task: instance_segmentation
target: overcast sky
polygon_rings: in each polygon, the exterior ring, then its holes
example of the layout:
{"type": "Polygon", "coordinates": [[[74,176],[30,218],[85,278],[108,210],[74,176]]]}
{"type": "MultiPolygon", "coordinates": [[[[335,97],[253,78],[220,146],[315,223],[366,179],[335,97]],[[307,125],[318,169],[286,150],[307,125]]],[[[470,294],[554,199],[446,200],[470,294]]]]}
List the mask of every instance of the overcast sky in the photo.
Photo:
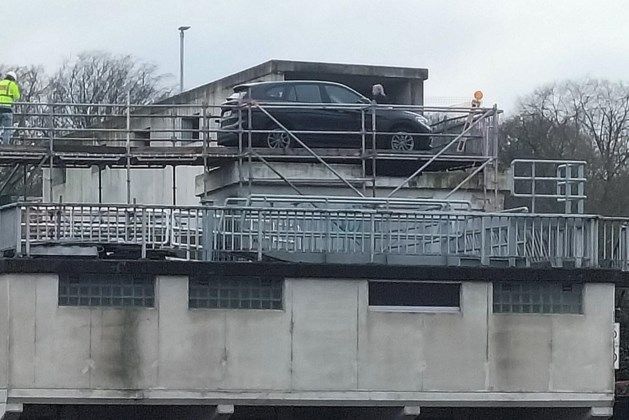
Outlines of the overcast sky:
{"type": "Polygon", "coordinates": [[[429,97],[469,97],[477,88],[484,91],[486,100],[508,110],[513,108],[517,98],[546,83],[571,78],[594,77],[629,81],[629,0],[272,0],[2,0],[0,54],[0,64],[20,65],[42,64],[51,71],[64,59],[84,50],[104,50],[116,53],[129,53],[158,65],[161,71],[173,74],[172,83],[177,84],[179,38],[177,27],[181,25],[193,26],[186,34],[186,88],[190,88],[271,59],[282,59],[418,67],[430,69],[425,94],[429,97]]]}

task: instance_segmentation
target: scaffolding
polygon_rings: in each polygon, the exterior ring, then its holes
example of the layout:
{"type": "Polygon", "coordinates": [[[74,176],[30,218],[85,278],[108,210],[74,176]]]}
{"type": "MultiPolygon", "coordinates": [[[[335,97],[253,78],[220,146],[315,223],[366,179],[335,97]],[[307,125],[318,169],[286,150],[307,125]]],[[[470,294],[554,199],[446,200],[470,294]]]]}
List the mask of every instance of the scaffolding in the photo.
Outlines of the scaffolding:
{"type": "MultiPolygon", "coordinates": [[[[453,189],[450,195],[477,176],[482,176],[485,201],[491,200],[489,186],[493,177],[493,195],[497,202],[497,130],[500,111],[496,108],[459,108],[364,104],[347,105],[335,104],[261,104],[249,102],[232,105],[189,104],[169,105],[39,103],[18,103],[15,118],[18,123],[13,144],[0,146],[0,166],[29,167],[28,174],[45,167],[51,178],[54,168],[81,168],[97,166],[99,173],[106,167],[126,169],[126,188],[127,204],[131,204],[131,171],[136,169],[187,166],[202,166],[205,174],[224,165],[236,163],[239,185],[250,192],[254,180],[251,171],[251,163],[261,163],[267,167],[281,180],[301,194],[293,180],[282,172],[281,164],[287,162],[316,162],[324,167],[347,187],[350,196],[376,196],[379,176],[383,168],[403,170],[404,180],[388,195],[393,196],[415,178],[428,171],[468,170],[465,179],[453,189]],[[433,121],[432,146],[431,150],[414,150],[403,152],[386,147],[386,139],[396,133],[379,131],[377,124],[379,113],[393,110],[424,115],[433,121]],[[346,130],[291,130],[276,116],[287,109],[297,109],[308,112],[351,113],[359,124],[346,130]],[[217,136],[230,131],[220,127],[220,116],[227,108],[239,116],[238,127],[231,131],[239,141],[230,148],[217,145],[217,136]],[[287,149],[260,147],[256,139],[265,137],[275,129],[283,130],[296,146],[287,149]],[[333,137],[346,146],[341,148],[316,147],[316,142],[307,140],[312,135],[333,137]],[[333,167],[339,163],[357,165],[362,172],[358,180],[349,179],[333,167]],[[255,127],[251,123],[253,113],[263,113],[272,124],[272,129],[255,127]]],[[[53,197],[52,179],[48,179],[48,196],[53,197]]],[[[417,138],[427,133],[407,133],[417,138]]],[[[174,191],[172,204],[176,204],[174,191]]]]}

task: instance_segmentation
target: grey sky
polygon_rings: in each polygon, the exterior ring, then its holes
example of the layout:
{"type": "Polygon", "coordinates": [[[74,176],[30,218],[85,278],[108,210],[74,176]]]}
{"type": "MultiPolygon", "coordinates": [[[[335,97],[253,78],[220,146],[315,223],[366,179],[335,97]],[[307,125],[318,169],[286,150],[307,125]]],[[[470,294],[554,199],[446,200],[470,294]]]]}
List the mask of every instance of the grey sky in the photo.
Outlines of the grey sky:
{"type": "Polygon", "coordinates": [[[510,110],[518,97],[545,83],[568,78],[598,77],[613,80],[629,80],[629,36],[629,0],[475,0],[169,0],[4,0],[0,21],[4,29],[0,46],[0,64],[42,64],[51,71],[66,57],[81,51],[97,49],[132,54],[157,64],[163,72],[174,74],[172,81],[176,85],[178,74],[178,25],[192,25],[186,35],[186,87],[190,88],[273,58],[284,59],[425,67],[429,69],[426,96],[468,97],[477,89],[482,89],[488,101],[510,110]]]}

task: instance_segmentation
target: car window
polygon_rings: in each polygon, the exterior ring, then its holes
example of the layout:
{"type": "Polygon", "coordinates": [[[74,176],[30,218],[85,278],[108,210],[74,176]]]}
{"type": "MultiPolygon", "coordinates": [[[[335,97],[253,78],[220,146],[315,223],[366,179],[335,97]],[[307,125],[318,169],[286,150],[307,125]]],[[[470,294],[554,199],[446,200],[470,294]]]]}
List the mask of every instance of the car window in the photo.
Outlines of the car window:
{"type": "Polygon", "coordinates": [[[309,84],[304,84],[302,85],[296,85],[295,89],[297,101],[301,102],[312,103],[322,103],[321,93],[320,92],[319,85],[309,84]]]}
{"type": "Polygon", "coordinates": [[[268,99],[271,99],[280,100],[284,99],[284,85],[280,85],[278,86],[274,86],[267,88],[264,92],[264,97],[268,99]]]}
{"type": "Polygon", "coordinates": [[[285,88],[285,100],[287,101],[296,102],[297,98],[294,86],[288,84],[285,88]]]}
{"type": "Polygon", "coordinates": [[[356,93],[348,89],[344,88],[340,86],[332,85],[326,85],[325,88],[331,103],[350,104],[361,103],[362,97],[356,93]]]}

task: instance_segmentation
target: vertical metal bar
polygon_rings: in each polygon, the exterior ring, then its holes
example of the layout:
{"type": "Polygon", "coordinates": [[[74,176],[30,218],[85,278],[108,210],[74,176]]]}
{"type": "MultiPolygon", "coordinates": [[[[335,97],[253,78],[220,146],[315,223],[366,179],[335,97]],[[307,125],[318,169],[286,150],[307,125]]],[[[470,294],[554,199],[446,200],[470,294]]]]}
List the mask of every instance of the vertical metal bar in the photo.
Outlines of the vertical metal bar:
{"type": "Polygon", "coordinates": [[[365,112],[365,108],[361,108],[361,165],[362,173],[363,183],[363,194],[366,195],[366,154],[366,124],[365,126],[366,119],[365,112]]]}
{"type": "Polygon", "coordinates": [[[565,200],[564,207],[564,212],[569,215],[572,211],[572,205],[571,201],[572,195],[572,166],[568,163],[565,167],[565,183],[564,200],[565,200]]]}
{"type": "Polygon", "coordinates": [[[480,218],[481,224],[480,229],[481,227],[481,234],[480,241],[481,239],[480,253],[481,265],[489,265],[489,259],[487,253],[487,248],[488,244],[486,230],[486,216],[481,216],[480,218]]]}
{"type": "Polygon", "coordinates": [[[101,204],[102,204],[103,200],[103,196],[102,177],[102,168],[100,164],[98,167],[98,203],[101,204]]]}
{"type": "Polygon", "coordinates": [[[252,194],[252,179],[253,177],[252,158],[253,132],[252,134],[253,126],[252,111],[251,102],[248,105],[248,145],[247,149],[248,153],[247,152],[248,158],[247,160],[248,164],[248,194],[252,194]]]}
{"type": "MultiPolygon", "coordinates": [[[[598,268],[599,264],[598,258],[599,254],[598,246],[598,242],[599,232],[598,234],[599,225],[598,220],[594,218],[590,218],[588,224],[589,228],[590,248],[590,253],[591,267],[598,268]]],[[[604,248],[604,242],[603,245],[604,248]]]]}
{"type": "Polygon", "coordinates": [[[147,215],[146,208],[142,207],[141,212],[141,237],[142,235],[141,242],[141,257],[142,259],[146,259],[147,255],[147,215]]]}
{"type": "Polygon", "coordinates": [[[54,105],[48,104],[49,124],[49,147],[48,151],[49,169],[49,202],[54,202],[53,193],[53,183],[52,176],[53,178],[54,160],[54,138],[55,134],[54,121],[54,105]]]}
{"type": "Polygon", "coordinates": [[[176,199],[177,194],[176,175],[176,171],[177,167],[174,163],[172,166],[172,206],[176,205],[177,200],[176,199]]]}
{"type": "MultiPolygon", "coordinates": [[[[25,253],[27,257],[30,257],[30,207],[27,203],[25,206],[25,239],[26,237],[25,246],[25,253]]],[[[18,244],[16,252],[21,253],[21,234],[22,230],[21,223],[20,219],[22,214],[21,207],[19,206],[15,208],[17,208],[18,216],[17,214],[18,224],[18,244]]]]}
{"type": "Polygon", "coordinates": [[[535,191],[536,179],[535,181],[536,175],[536,171],[535,162],[531,162],[531,191],[532,207],[531,209],[532,213],[535,213],[535,191]]]}
{"type": "Polygon", "coordinates": [[[127,204],[131,204],[131,164],[130,139],[131,135],[130,110],[130,92],[127,92],[126,105],[126,188],[127,204]]]}
{"type": "Polygon", "coordinates": [[[493,155],[495,176],[494,187],[494,197],[495,203],[494,205],[496,209],[498,208],[499,186],[499,178],[498,156],[499,138],[498,129],[500,121],[499,120],[499,115],[497,105],[494,105],[493,110],[494,110],[493,117],[493,127],[494,135],[493,133],[494,146],[493,155]]]}
{"type": "Polygon", "coordinates": [[[372,165],[372,196],[376,198],[377,192],[377,177],[376,172],[377,164],[377,137],[376,114],[376,109],[375,105],[371,105],[371,114],[372,146],[372,157],[371,161],[372,165]]]}
{"type": "Polygon", "coordinates": [[[210,123],[208,114],[209,110],[209,105],[207,101],[204,101],[202,105],[203,119],[203,126],[202,130],[203,136],[202,150],[203,158],[203,165],[204,169],[203,174],[203,187],[202,198],[207,194],[208,169],[208,149],[210,141],[210,136],[209,127],[210,123]]]}
{"type": "Polygon", "coordinates": [[[583,180],[585,176],[584,170],[585,168],[583,164],[579,164],[577,171],[578,175],[577,175],[580,180],[578,182],[577,192],[580,197],[577,201],[577,211],[580,215],[584,213],[584,199],[582,198],[585,194],[584,185],[585,184],[583,180]]]}
{"type": "Polygon", "coordinates": [[[263,254],[262,251],[262,245],[263,237],[262,226],[264,218],[264,216],[263,211],[259,211],[258,214],[258,225],[257,240],[258,244],[257,245],[257,259],[258,261],[262,261],[263,254]]]}
{"type": "Polygon", "coordinates": [[[371,238],[370,255],[370,262],[374,262],[375,256],[376,247],[375,224],[375,214],[372,212],[370,215],[370,234],[371,238]]]}
{"type": "MultiPolygon", "coordinates": [[[[239,189],[242,189],[243,179],[242,167],[243,165],[243,113],[243,109],[239,101],[238,106],[238,146],[237,144],[238,150],[238,162],[237,166],[238,176],[239,189]]],[[[249,104],[248,107],[249,110],[249,104]]]]}

